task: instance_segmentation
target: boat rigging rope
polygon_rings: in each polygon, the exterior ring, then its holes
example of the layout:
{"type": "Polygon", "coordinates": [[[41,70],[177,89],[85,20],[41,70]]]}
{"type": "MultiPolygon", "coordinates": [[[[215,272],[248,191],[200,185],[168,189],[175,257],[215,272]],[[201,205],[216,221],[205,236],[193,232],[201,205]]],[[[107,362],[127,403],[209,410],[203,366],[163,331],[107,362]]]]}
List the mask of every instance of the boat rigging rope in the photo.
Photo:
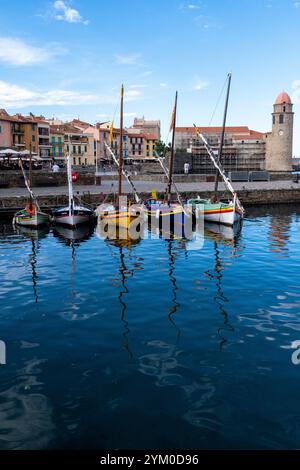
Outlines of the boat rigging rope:
{"type": "Polygon", "coordinates": [[[227,83],[228,79],[227,77],[222,88],[221,92],[217,101],[216,105],[212,114],[212,116],[209,122],[209,128],[211,125],[213,120],[220,103],[221,100],[227,83]]]}
{"type": "Polygon", "coordinates": [[[40,208],[38,204],[37,200],[32,190],[29,185],[25,172],[23,165],[23,163],[21,159],[20,160],[20,164],[24,179],[25,185],[32,199],[35,203],[38,210],[40,210],[40,208]]]}
{"type": "MultiPolygon", "coordinates": [[[[139,204],[141,201],[140,197],[138,195],[137,191],[133,182],[131,179],[131,177],[127,171],[123,167],[122,169],[122,173],[132,188],[132,190],[133,190],[136,202],[137,203],[139,204]]],[[[119,166],[119,162],[117,158],[109,145],[105,142],[105,145],[107,149],[110,153],[117,166],[118,168],[119,166]]]]}
{"type": "Polygon", "coordinates": [[[213,164],[218,171],[222,178],[228,191],[233,195],[235,204],[238,208],[243,215],[245,211],[237,195],[236,191],[235,191],[220,162],[216,160],[214,151],[212,149],[203,135],[196,126],[194,123],[194,125],[195,131],[200,139],[201,139],[208,154],[213,164]]]}

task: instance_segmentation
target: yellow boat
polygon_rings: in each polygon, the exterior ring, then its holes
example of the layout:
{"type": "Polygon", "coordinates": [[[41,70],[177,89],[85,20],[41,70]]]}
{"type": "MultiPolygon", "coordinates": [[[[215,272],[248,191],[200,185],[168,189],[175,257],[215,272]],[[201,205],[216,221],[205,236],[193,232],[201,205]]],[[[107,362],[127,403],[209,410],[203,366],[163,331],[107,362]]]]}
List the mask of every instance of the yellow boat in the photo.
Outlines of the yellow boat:
{"type": "Polygon", "coordinates": [[[138,208],[134,206],[123,207],[119,208],[119,209],[112,205],[106,207],[102,207],[100,211],[99,210],[97,214],[104,223],[112,227],[129,229],[133,222],[138,218],[140,218],[143,211],[142,207],[138,208]]]}

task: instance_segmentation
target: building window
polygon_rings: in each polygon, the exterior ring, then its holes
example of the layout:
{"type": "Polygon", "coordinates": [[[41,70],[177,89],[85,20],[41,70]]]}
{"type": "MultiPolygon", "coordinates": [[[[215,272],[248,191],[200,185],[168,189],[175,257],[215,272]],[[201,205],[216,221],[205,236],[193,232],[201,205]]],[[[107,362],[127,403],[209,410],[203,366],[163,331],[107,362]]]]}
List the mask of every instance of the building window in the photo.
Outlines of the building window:
{"type": "Polygon", "coordinates": [[[286,110],[286,106],[283,107],[283,111],[285,114],[286,110]]]}
{"type": "Polygon", "coordinates": [[[85,158],[85,165],[87,165],[87,158],[85,158]]]}
{"type": "Polygon", "coordinates": [[[76,146],[73,146],[73,153],[76,154],[76,146]]]}
{"type": "Polygon", "coordinates": [[[56,148],[52,147],[52,156],[55,157],[55,149],[56,148]]]}
{"type": "Polygon", "coordinates": [[[34,145],[32,151],[33,149],[33,153],[36,153],[36,147],[34,145]]]}
{"type": "Polygon", "coordinates": [[[81,146],[78,146],[78,154],[81,154],[81,146]]]}
{"type": "Polygon", "coordinates": [[[86,144],[84,148],[86,150],[84,150],[86,154],[88,150],[87,147],[87,146],[86,144]]]}
{"type": "Polygon", "coordinates": [[[147,155],[148,158],[150,155],[149,151],[148,150],[146,155],[147,155]]]}
{"type": "Polygon", "coordinates": [[[59,156],[62,156],[62,147],[60,147],[58,148],[59,156]]]}
{"type": "Polygon", "coordinates": [[[73,161],[73,165],[76,165],[76,158],[74,156],[73,161]]]}
{"type": "Polygon", "coordinates": [[[81,157],[78,158],[79,165],[81,165],[81,157]]]}
{"type": "Polygon", "coordinates": [[[273,125],[277,124],[276,123],[276,119],[274,115],[273,117],[273,125]]]}
{"type": "Polygon", "coordinates": [[[58,144],[61,144],[62,142],[62,138],[60,137],[58,137],[58,144]]]}
{"type": "Polygon", "coordinates": [[[2,133],[2,126],[0,126],[0,133],[2,133]]]}
{"type": "Polygon", "coordinates": [[[32,142],[35,142],[36,138],[35,140],[35,135],[32,135],[32,142]]]}
{"type": "Polygon", "coordinates": [[[279,118],[279,124],[283,124],[284,122],[284,115],[280,115],[279,118]]]}
{"type": "Polygon", "coordinates": [[[149,144],[148,146],[147,144],[146,149],[149,150],[150,148],[149,144]]]}
{"type": "Polygon", "coordinates": [[[51,139],[53,145],[54,143],[55,145],[55,138],[53,135],[51,139]]]}

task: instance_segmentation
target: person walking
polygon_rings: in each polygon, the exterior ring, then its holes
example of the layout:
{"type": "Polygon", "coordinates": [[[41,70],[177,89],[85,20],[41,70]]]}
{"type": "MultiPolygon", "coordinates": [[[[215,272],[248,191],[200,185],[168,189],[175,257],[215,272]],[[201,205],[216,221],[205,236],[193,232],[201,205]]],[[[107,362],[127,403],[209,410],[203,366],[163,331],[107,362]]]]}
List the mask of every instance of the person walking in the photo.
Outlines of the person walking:
{"type": "Polygon", "coordinates": [[[187,161],[184,165],[184,174],[187,175],[189,174],[190,165],[187,161]]]}

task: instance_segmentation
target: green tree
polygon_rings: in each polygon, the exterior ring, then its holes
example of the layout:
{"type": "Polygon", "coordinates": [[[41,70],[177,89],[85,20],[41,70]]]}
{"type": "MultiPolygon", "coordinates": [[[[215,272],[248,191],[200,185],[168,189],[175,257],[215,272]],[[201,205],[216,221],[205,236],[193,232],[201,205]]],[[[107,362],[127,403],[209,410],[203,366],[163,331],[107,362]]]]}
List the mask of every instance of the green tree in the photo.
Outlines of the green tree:
{"type": "Polygon", "coordinates": [[[164,157],[165,156],[167,152],[169,152],[171,148],[170,145],[171,144],[167,145],[162,141],[161,140],[157,141],[155,145],[155,149],[157,153],[160,157],[164,157]]]}

